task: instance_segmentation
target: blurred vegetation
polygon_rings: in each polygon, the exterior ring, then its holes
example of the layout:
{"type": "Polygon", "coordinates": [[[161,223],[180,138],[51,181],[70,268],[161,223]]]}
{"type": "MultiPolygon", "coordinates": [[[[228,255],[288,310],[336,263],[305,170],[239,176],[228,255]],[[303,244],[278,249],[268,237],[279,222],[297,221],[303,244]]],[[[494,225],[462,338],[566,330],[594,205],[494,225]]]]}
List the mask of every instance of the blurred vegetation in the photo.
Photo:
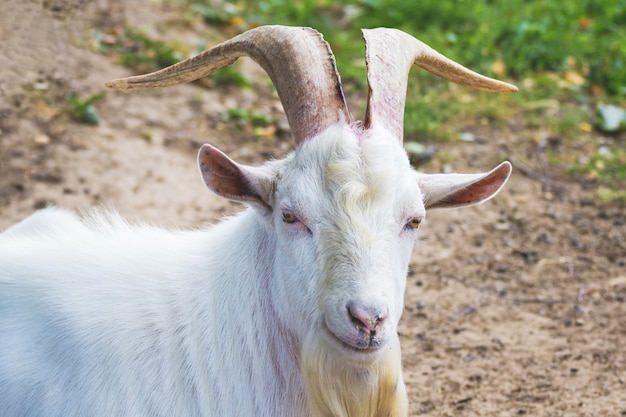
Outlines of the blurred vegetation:
{"type": "MultiPolygon", "coordinates": [[[[311,26],[322,32],[334,51],[346,92],[365,93],[364,47],[359,29],[369,27],[394,27],[412,34],[452,59],[486,75],[511,81],[520,86],[520,93],[510,95],[475,92],[443,81],[423,71],[413,70],[410,77],[405,115],[405,135],[407,141],[457,140],[470,137],[463,132],[465,126],[503,127],[510,120],[522,120],[520,129],[548,129],[547,136],[557,136],[565,144],[577,142],[577,138],[602,132],[602,139],[577,146],[578,153],[551,158],[573,175],[582,175],[613,188],[623,188],[626,163],[625,124],[617,120],[614,131],[609,131],[601,110],[608,104],[623,112],[626,105],[626,0],[581,0],[574,2],[527,0],[421,0],[417,2],[402,0],[255,0],[167,0],[168,5],[180,8],[183,15],[224,31],[227,37],[259,25],[276,24],[311,26]]],[[[142,51],[152,57],[156,68],[178,59],[177,49],[151,42],[129,29],[113,43],[133,46],[138,60],[143,60],[142,51]]],[[[218,83],[229,82],[245,87],[248,80],[234,69],[216,79],[218,83]]],[[[120,59],[128,65],[136,66],[125,52],[120,59]]],[[[352,109],[357,115],[365,109],[352,109]]]]}
{"type": "Polygon", "coordinates": [[[240,25],[242,30],[251,26],[263,24],[283,24],[311,26],[321,31],[337,53],[337,57],[344,76],[350,78],[360,73],[362,44],[358,29],[364,27],[394,27],[415,34],[437,49],[444,50],[449,57],[488,75],[519,78],[545,71],[554,71],[567,74],[571,82],[590,88],[594,87],[609,95],[626,96],[626,0],[582,0],[574,2],[505,0],[452,0],[448,1],[426,0],[411,3],[404,0],[362,0],[358,1],[332,0],[279,0],[218,2],[209,0],[181,0],[197,10],[209,24],[240,25]]]}
{"type": "Polygon", "coordinates": [[[76,94],[71,94],[66,98],[66,102],[64,112],[68,114],[70,118],[78,122],[93,125],[97,125],[101,122],[97,111],[93,104],[103,98],[104,98],[104,93],[96,93],[84,99],[80,98],[76,94]]]}
{"type": "Polygon", "coordinates": [[[128,28],[125,30],[119,30],[114,34],[109,34],[100,36],[93,47],[99,52],[107,54],[116,54],[119,63],[132,68],[139,73],[155,71],[173,64],[187,57],[188,53],[185,49],[184,45],[173,42],[166,42],[153,39],[140,29],[134,28],[128,28]]]}

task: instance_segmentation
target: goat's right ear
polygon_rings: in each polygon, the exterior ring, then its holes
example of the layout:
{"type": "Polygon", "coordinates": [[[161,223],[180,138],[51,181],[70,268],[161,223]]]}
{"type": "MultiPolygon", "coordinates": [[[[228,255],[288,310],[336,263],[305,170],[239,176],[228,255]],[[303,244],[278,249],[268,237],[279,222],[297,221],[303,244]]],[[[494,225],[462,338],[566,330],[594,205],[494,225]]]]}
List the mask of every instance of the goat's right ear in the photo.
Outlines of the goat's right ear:
{"type": "Polygon", "coordinates": [[[206,144],[201,147],[198,156],[198,165],[203,179],[207,187],[217,194],[230,200],[247,203],[263,209],[271,209],[270,201],[271,179],[256,169],[239,164],[231,159],[220,150],[210,145],[206,144]]]}

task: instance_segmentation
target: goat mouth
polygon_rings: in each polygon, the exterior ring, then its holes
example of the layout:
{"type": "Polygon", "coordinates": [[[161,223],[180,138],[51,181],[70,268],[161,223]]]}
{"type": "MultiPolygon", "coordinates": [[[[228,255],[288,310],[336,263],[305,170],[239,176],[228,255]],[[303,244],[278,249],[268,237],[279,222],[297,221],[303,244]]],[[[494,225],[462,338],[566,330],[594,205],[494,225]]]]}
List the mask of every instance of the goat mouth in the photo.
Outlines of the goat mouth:
{"type": "Polygon", "coordinates": [[[356,344],[348,343],[338,336],[329,328],[324,320],[322,320],[322,328],[327,337],[342,350],[347,351],[351,353],[355,353],[366,356],[373,355],[380,351],[384,344],[378,340],[373,338],[374,337],[370,338],[368,343],[356,344]]]}

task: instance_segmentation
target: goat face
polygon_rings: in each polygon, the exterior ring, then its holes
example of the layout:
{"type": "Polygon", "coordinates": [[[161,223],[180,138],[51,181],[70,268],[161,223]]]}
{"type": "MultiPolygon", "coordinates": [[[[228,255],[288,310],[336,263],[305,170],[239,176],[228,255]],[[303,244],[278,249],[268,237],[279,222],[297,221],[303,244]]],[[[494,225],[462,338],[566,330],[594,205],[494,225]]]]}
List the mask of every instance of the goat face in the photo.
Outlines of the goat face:
{"type": "Polygon", "coordinates": [[[276,257],[282,276],[283,294],[297,323],[291,323],[294,328],[304,324],[349,358],[363,358],[373,356],[395,336],[396,327],[402,311],[406,272],[416,233],[416,226],[424,217],[425,211],[417,182],[412,174],[406,155],[399,144],[382,135],[361,132],[346,125],[337,125],[315,140],[301,146],[284,164],[276,190],[272,216],[278,245],[276,257]]]}

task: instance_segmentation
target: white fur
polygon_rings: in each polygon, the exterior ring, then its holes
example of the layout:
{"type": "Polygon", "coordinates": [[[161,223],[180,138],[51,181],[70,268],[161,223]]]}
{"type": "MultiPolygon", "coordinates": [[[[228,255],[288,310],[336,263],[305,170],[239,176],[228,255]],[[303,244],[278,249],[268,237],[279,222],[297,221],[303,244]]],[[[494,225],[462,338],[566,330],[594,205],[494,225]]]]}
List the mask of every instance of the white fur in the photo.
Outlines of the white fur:
{"type": "Polygon", "coordinates": [[[426,214],[417,180],[400,145],[384,132],[362,132],[341,124],[306,143],[285,160],[272,162],[257,170],[273,182],[265,202],[208,229],[195,231],[167,231],[141,225],[131,226],[114,214],[98,214],[82,220],[60,209],[47,209],[0,234],[0,411],[1,416],[75,417],[312,416],[406,416],[406,394],[402,380],[397,325],[402,312],[406,272],[417,233],[404,227],[409,218],[426,214]],[[350,303],[383,310],[389,313],[378,329],[373,347],[362,346],[364,338],[345,307],[350,303]],[[299,220],[288,224],[281,219],[285,210],[295,213],[299,220]]]}

